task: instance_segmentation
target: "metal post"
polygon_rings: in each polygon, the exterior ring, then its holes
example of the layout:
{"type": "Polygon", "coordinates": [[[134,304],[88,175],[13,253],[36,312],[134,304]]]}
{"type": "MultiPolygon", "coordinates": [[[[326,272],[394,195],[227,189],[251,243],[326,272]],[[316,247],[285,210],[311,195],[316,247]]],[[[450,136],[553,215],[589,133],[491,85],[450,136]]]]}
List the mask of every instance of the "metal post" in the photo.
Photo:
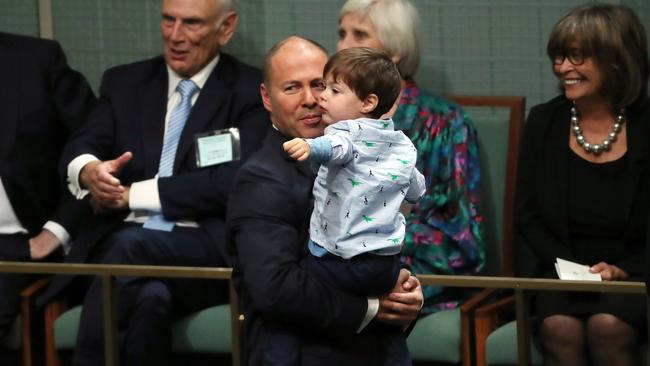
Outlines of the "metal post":
{"type": "Polygon", "coordinates": [[[530,332],[528,299],[524,290],[522,289],[515,289],[516,311],[517,334],[518,350],[518,364],[521,365],[527,366],[531,364],[530,346],[530,332]]]}
{"type": "Polygon", "coordinates": [[[39,24],[39,34],[41,38],[53,39],[53,28],[52,5],[52,0],[38,0],[39,24]]]}
{"type": "MultiPolygon", "coordinates": [[[[646,295],[646,299],[647,317],[648,321],[647,322],[647,336],[648,336],[647,340],[650,340],[650,296],[646,295]]],[[[647,347],[646,353],[646,362],[650,362],[650,347],[647,347]]]]}
{"type": "Polygon", "coordinates": [[[240,312],[239,307],[239,299],[234,287],[232,281],[229,281],[229,290],[231,318],[231,350],[232,366],[241,366],[241,336],[240,332],[241,328],[240,312]]]}
{"type": "Polygon", "coordinates": [[[115,289],[114,278],[110,275],[102,275],[102,298],[105,350],[105,366],[119,366],[119,350],[117,336],[117,325],[115,299],[115,289]]]}

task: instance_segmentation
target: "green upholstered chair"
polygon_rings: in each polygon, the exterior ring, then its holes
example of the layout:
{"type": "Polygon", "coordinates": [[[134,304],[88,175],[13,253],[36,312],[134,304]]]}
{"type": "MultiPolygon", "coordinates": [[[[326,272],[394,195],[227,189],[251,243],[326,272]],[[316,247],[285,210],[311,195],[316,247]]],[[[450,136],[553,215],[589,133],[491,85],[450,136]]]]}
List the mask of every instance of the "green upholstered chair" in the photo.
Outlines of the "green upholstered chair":
{"type": "MultiPolygon", "coordinates": [[[[484,216],[484,222],[486,246],[486,268],[482,271],[482,275],[506,275],[512,273],[512,227],[514,207],[514,189],[519,142],[525,107],[525,98],[496,96],[489,97],[473,96],[449,96],[455,102],[464,107],[472,119],[477,130],[482,174],[482,196],[481,211],[484,216]]],[[[492,292],[484,291],[472,297],[458,309],[438,312],[418,320],[407,341],[413,360],[418,361],[429,361],[468,365],[472,364],[472,352],[471,341],[472,333],[471,320],[473,309],[492,292]]]]}
{"type": "MultiPolygon", "coordinates": [[[[172,326],[172,351],[176,353],[190,354],[199,353],[211,354],[215,353],[224,354],[231,354],[232,346],[231,321],[230,304],[225,304],[211,307],[186,316],[174,322],[172,326]]],[[[52,352],[48,356],[48,366],[54,366],[62,364],[57,353],[62,350],[73,350],[77,341],[77,332],[81,315],[81,306],[77,306],[60,314],[53,322],[51,337],[52,352]]]]}
{"type": "MultiPolygon", "coordinates": [[[[179,353],[230,353],[232,340],[230,321],[231,317],[230,308],[227,304],[212,307],[189,315],[174,322],[172,330],[173,337],[172,346],[173,351],[179,353]]],[[[56,350],[73,350],[76,343],[78,328],[82,307],[77,306],[61,314],[54,322],[54,346],[56,350]]]]}
{"type": "MultiPolygon", "coordinates": [[[[239,330],[241,321],[236,300],[229,304],[217,305],[188,315],[175,321],[172,327],[172,349],[174,353],[185,354],[232,354],[232,365],[239,365],[239,330]]],[[[76,343],[78,328],[82,307],[78,306],[69,309],[65,309],[65,303],[61,301],[53,301],[46,306],[45,313],[46,362],[48,366],[60,366],[62,362],[58,351],[73,351],[76,343]]],[[[231,286],[231,298],[237,299],[233,289],[231,286]]]]}
{"type": "MultiPolygon", "coordinates": [[[[518,357],[517,342],[517,329],[515,321],[511,321],[498,328],[487,337],[486,342],[486,355],[485,364],[490,365],[513,365],[517,364],[518,357]]],[[[531,337],[530,348],[530,352],[532,365],[543,365],[543,360],[539,345],[536,338],[531,337]]]]}

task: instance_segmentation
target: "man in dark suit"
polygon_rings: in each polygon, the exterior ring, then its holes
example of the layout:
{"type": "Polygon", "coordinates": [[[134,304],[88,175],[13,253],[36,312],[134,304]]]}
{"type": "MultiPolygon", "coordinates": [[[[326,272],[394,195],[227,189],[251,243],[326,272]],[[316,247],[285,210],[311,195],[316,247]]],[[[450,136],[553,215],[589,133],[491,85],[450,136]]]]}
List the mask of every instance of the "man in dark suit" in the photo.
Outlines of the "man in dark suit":
{"type": "MultiPolygon", "coordinates": [[[[0,261],[60,260],[62,252],[59,248],[67,247],[71,236],[75,234],[79,221],[86,211],[87,202],[75,200],[63,187],[57,171],[58,158],[69,135],[79,127],[96,100],[92,90],[83,76],[69,67],[61,47],[54,41],[4,33],[0,33],[0,71],[2,82],[0,86],[0,203],[0,261]]],[[[5,337],[18,311],[19,293],[34,277],[22,274],[0,274],[0,341],[5,337]]]]}
{"type": "Polygon", "coordinates": [[[301,341],[300,365],[381,365],[376,349],[381,345],[381,334],[373,327],[363,330],[373,318],[399,325],[407,325],[415,320],[423,300],[419,283],[404,270],[392,293],[377,299],[368,299],[345,293],[300,267],[300,260],[307,250],[308,230],[313,201],[312,190],[315,174],[305,162],[296,162],[285,153],[282,147],[283,142],[295,137],[312,138],[322,135],[325,127],[318,104],[318,97],[323,88],[322,72],[327,59],[325,51],[314,42],[298,37],[291,37],[276,44],[266,56],[264,68],[264,83],[260,89],[264,105],[270,113],[274,129],[269,131],[262,149],[253,155],[237,174],[230,199],[227,228],[228,241],[236,253],[234,264],[236,285],[242,297],[246,321],[244,347],[248,366],[278,364],[274,354],[265,347],[265,331],[280,324],[294,331],[301,341]]]}
{"type": "MultiPolygon", "coordinates": [[[[162,0],[161,28],[164,44],[164,56],[107,70],[103,78],[100,101],[81,130],[71,140],[64,151],[63,166],[67,173],[71,190],[78,198],[89,192],[95,212],[84,225],[70,255],[72,261],[87,261],[96,258],[105,263],[200,266],[227,266],[223,227],[228,193],[232,178],[240,163],[257,149],[270,124],[257,92],[261,77],[259,70],[243,64],[220,51],[234,33],[238,19],[231,0],[162,0]],[[201,134],[231,128],[238,129],[241,160],[215,163],[208,161],[210,151],[237,151],[231,146],[215,145],[201,134]]],[[[167,352],[171,349],[171,322],[174,318],[224,300],[225,284],[214,281],[120,278],[118,282],[117,308],[124,363],[136,365],[162,365],[170,361],[167,352]]],[[[85,365],[102,365],[104,360],[101,322],[101,285],[95,279],[84,299],[74,364],[85,365]]],[[[67,281],[59,280],[52,284],[51,292],[58,292],[67,281]]],[[[236,133],[231,133],[225,141],[235,146],[236,133]]]]}

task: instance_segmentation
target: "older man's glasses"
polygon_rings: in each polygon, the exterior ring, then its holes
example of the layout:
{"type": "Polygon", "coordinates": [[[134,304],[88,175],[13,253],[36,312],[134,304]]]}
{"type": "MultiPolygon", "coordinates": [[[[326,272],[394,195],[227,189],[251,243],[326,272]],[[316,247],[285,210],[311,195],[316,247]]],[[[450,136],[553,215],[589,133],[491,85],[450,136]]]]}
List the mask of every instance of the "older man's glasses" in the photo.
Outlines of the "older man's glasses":
{"type": "Polygon", "coordinates": [[[581,50],[576,48],[572,48],[567,50],[558,50],[553,57],[553,61],[555,65],[561,65],[567,58],[571,64],[577,66],[583,64],[586,57],[585,53],[581,50]]]}

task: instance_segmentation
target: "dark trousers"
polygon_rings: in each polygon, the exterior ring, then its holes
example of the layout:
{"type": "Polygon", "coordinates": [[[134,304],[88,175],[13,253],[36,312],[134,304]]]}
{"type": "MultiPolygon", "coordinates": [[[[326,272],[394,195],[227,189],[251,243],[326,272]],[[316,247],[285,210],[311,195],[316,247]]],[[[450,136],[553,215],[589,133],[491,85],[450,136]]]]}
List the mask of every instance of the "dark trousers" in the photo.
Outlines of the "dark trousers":
{"type": "MultiPolygon", "coordinates": [[[[38,277],[38,275],[26,274],[18,274],[0,273],[0,344],[4,344],[10,330],[19,312],[20,302],[19,293],[38,277]]],[[[29,237],[25,234],[16,234],[12,235],[0,235],[0,260],[5,261],[31,261],[29,245],[29,237]]],[[[8,352],[0,352],[0,365],[10,365],[15,363],[15,357],[8,352]]],[[[61,257],[61,250],[56,250],[42,261],[60,261],[61,257]]]]}
{"type": "MultiPolygon", "coordinates": [[[[387,293],[395,286],[401,266],[399,256],[382,256],[371,254],[362,254],[347,260],[327,253],[324,257],[316,257],[309,255],[303,259],[301,265],[310,272],[315,274],[321,279],[347,292],[365,296],[377,296],[387,293]]],[[[265,319],[265,327],[264,366],[300,366],[302,363],[300,359],[300,338],[283,324],[270,319],[265,319]]],[[[406,336],[400,328],[374,321],[367,326],[374,332],[380,334],[379,347],[376,352],[380,354],[381,365],[388,366],[406,366],[411,365],[410,355],[406,344],[406,336]]]]}
{"type": "MultiPolygon", "coordinates": [[[[117,295],[117,315],[121,365],[167,365],[170,361],[170,352],[172,344],[171,325],[173,319],[225,301],[227,294],[227,285],[225,281],[128,277],[116,278],[117,295]]],[[[203,229],[175,227],[172,233],[145,229],[139,226],[128,226],[117,231],[105,240],[106,250],[101,263],[114,264],[170,265],[213,267],[226,265],[219,256],[215,243],[203,229]]],[[[104,345],[102,315],[101,284],[100,279],[94,279],[84,299],[74,360],[74,365],[104,365],[104,345]]]]}

